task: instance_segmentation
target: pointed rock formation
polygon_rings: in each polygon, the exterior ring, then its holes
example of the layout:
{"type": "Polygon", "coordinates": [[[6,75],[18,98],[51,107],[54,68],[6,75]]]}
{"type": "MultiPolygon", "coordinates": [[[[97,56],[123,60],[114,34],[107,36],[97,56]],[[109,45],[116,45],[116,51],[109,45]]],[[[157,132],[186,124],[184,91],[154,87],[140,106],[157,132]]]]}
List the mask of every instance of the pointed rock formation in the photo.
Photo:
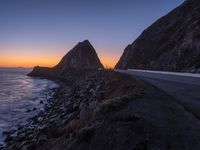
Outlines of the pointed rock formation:
{"type": "Polygon", "coordinates": [[[75,78],[77,78],[83,76],[89,71],[94,71],[100,69],[98,68],[103,68],[103,66],[100,61],[95,50],[88,40],[86,40],[84,41],[79,43],[63,57],[61,61],[55,67],[51,68],[43,67],[38,67],[40,66],[34,67],[34,68],[32,72],[27,75],[37,77],[52,78],[57,78],[65,80],[72,80],[75,78]]]}
{"type": "Polygon", "coordinates": [[[59,64],[55,66],[56,69],[61,70],[65,70],[70,68],[71,69],[96,69],[103,68],[103,66],[100,61],[95,50],[88,40],[86,40],[84,41],[79,43],[71,50],[65,55],[59,63],[59,64]]]}
{"type": "Polygon", "coordinates": [[[120,69],[126,69],[130,68],[141,69],[164,70],[173,71],[181,71],[200,72],[200,10],[200,0],[187,0],[180,6],[172,11],[168,14],[157,21],[143,32],[139,38],[134,42],[130,45],[127,46],[122,56],[117,64],[115,68],[120,69]]]}

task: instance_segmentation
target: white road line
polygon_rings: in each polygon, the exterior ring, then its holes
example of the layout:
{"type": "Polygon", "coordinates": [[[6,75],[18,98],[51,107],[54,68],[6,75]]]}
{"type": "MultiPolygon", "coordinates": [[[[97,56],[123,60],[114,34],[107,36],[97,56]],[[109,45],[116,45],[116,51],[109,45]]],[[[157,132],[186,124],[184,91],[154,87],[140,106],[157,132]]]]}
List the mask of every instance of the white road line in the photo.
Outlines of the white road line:
{"type": "Polygon", "coordinates": [[[186,73],[174,72],[160,71],[145,70],[132,69],[128,69],[128,71],[142,72],[149,73],[161,74],[172,75],[180,76],[191,77],[200,78],[200,74],[198,73],[186,73]]]}

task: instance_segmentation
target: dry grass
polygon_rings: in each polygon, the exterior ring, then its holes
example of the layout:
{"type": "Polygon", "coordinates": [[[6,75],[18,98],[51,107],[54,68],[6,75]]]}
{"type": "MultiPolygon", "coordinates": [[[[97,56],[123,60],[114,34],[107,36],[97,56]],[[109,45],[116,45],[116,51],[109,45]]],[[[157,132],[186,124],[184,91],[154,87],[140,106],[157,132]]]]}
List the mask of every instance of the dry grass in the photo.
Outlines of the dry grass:
{"type": "Polygon", "coordinates": [[[128,75],[112,71],[107,71],[107,72],[103,74],[105,85],[104,85],[106,93],[105,95],[105,99],[98,105],[94,112],[94,114],[103,114],[114,111],[119,109],[128,103],[129,101],[134,99],[142,95],[143,91],[143,88],[137,80],[132,77],[128,75]]]}
{"type": "Polygon", "coordinates": [[[77,136],[79,134],[80,130],[81,129],[86,126],[86,125],[89,121],[93,114],[93,112],[89,111],[88,112],[84,117],[77,119],[73,120],[60,130],[62,131],[62,132],[67,138],[73,136],[77,136]]]}
{"type": "Polygon", "coordinates": [[[142,87],[138,81],[129,75],[123,74],[117,72],[111,71],[105,71],[101,73],[103,74],[98,76],[103,76],[104,84],[105,82],[105,87],[104,87],[106,92],[105,99],[111,99],[115,97],[117,97],[128,96],[141,94],[143,88],[142,87]]]}
{"type": "Polygon", "coordinates": [[[126,104],[130,99],[127,97],[114,97],[116,98],[108,99],[104,101],[100,104],[98,105],[94,112],[96,114],[100,114],[100,113],[104,114],[115,110],[120,108],[126,104]]]}
{"type": "MultiPolygon", "coordinates": [[[[57,130],[51,129],[52,134],[56,137],[63,136],[63,134],[66,138],[75,137],[79,138],[80,140],[85,139],[89,139],[93,132],[93,128],[92,127],[88,127],[88,123],[90,122],[91,118],[95,118],[98,115],[106,115],[107,113],[115,111],[120,109],[125,106],[128,102],[142,95],[143,91],[143,89],[141,85],[133,78],[127,75],[126,75],[112,71],[101,71],[98,76],[102,78],[104,82],[105,98],[99,103],[94,111],[88,111],[88,113],[82,118],[77,119],[73,120],[64,127],[55,129],[57,130]]],[[[119,121],[120,120],[133,120],[137,118],[133,115],[127,114],[124,116],[118,116],[119,121]]]]}

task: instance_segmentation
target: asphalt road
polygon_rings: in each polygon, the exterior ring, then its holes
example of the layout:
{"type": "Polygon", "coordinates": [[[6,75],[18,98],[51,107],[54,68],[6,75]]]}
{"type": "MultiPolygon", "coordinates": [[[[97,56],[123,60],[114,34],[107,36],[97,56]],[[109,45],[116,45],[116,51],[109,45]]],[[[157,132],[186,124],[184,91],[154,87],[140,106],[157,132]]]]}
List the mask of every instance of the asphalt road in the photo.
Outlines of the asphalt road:
{"type": "Polygon", "coordinates": [[[176,75],[172,73],[154,72],[149,72],[137,70],[116,70],[116,71],[132,75],[137,78],[144,81],[145,89],[145,93],[142,99],[133,100],[129,106],[131,111],[133,110],[140,115],[152,125],[152,128],[148,126],[144,127],[144,128],[149,130],[149,136],[148,149],[153,150],[157,149],[164,150],[200,150],[200,86],[200,77],[196,76],[197,77],[191,77],[194,75],[186,74],[180,74],[176,75]]]}
{"type": "Polygon", "coordinates": [[[117,71],[133,75],[151,84],[164,92],[173,98],[173,100],[183,106],[186,110],[190,112],[196,117],[200,120],[200,77],[190,77],[188,74],[186,77],[184,73],[179,73],[179,75],[168,73],[170,74],[166,73],[166,74],[162,72],[161,73],[152,71],[148,72],[137,70],[117,70],[117,71]]]}

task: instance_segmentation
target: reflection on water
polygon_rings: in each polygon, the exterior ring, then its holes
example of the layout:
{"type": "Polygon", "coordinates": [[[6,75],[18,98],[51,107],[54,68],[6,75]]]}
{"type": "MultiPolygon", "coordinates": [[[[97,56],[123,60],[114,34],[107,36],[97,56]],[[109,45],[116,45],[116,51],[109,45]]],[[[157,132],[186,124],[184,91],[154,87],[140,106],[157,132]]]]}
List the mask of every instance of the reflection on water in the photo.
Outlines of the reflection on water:
{"type": "Polygon", "coordinates": [[[26,76],[26,74],[31,71],[28,69],[0,69],[0,144],[2,141],[2,132],[11,129],[15,129],[17,124],[24,124],[27,118],[31,117],[32,116],[40,110],[43,106],[41,103],[41,101],[45,102],[50,95],[49,94],[49,89],[51,89],[57,87],[57,85],[53,82],[48,80],[36,78],[34,78],[26,76]],[[35,110],[36,107],[36,111],[32,111],[30,110],[35,110]]]}

